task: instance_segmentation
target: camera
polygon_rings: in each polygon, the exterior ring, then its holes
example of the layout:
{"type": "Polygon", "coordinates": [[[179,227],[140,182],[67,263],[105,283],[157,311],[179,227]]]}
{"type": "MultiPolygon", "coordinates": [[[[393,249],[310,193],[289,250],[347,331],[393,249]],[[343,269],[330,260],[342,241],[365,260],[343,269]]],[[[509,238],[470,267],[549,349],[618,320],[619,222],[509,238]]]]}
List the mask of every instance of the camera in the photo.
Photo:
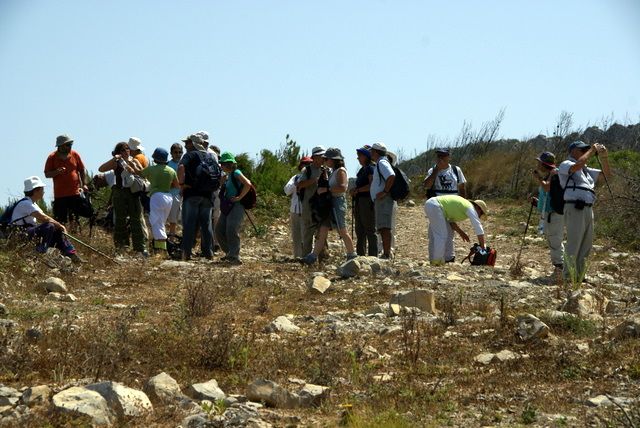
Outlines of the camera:
{"type": "Polygon", "coordinates": [[[587,203],[583,200],[580,199],[575,201],[575,208],[578,210],[582,210],[585,208],[586,204],[587,203]]]}

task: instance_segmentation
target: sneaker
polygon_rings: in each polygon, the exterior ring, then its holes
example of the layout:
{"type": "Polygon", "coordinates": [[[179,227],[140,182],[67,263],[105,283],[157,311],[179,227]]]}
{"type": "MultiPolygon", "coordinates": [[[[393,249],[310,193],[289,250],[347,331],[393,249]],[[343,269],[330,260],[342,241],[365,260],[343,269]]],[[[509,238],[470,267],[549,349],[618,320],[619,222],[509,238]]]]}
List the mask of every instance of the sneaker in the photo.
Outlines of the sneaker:
{"type": "Polygon", "coordinates": [[[309,265],[313,264],[317,261],[318,257],[313,253],[309,253],[302,259],[303,263],[309,265]]]}
{"type": "Polygon", "coordinates": [[[77,253],[74,253],[67,256],[74,264],[79,264],[86,263],[86,261],[79,256],[78,255],[77,253]]]}
{"type": "Polygon", "coordinates": [[[445,260],[445,263],[454,263],[455,261],[455,257],[452,258],[448,260],[445,260]]]}

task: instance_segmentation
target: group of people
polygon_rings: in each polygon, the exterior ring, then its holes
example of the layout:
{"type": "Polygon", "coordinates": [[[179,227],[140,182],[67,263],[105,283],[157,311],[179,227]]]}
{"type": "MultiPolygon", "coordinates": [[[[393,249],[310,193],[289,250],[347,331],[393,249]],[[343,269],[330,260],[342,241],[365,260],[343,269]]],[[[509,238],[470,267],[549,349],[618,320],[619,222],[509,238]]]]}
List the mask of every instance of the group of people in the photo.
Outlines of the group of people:
{"type": "MultiPolygon", "coordinates": [[[[181,251],[184,261],[193,258],[193,249],[198,233],[200,237],[200,256],[210,260],[219,247],[225,254],[221,259],[231,264],[240,264],[240,230],[244,216],[244,207],[240,202],[253,186],[237,167],[236,159],[231,152],[222,152],[210,143],[207,131],[200,131],[171,146],[170,152],[160,146],[154,150],[151,163],[144,153],[144,148],[139,138],[132,137],[126,142],[118,142],[111,153],[111,157],[98,168],[100,173],[93,177],[93,183],[97,188],[110,187],[110,199],[113,209],[113,241],[117,252],[123,252],[130,248],[140,256],[147,257],[149,235],[145,211],[151,231],[153,251],[161,254],[167,251],[167,239],[176,235],[178,222],[182,223],[181,251]]],[[[43,199],[45,184],[37,175],[24,180],[24,197],[12,209],[11,224],[27,227],[28,233],[40,239],[36,249],[43,252],[54,246],[75,262],[83,262],[69,240],[65,224],[72,223],[78,216],[89,217],[94,213],[87,197],[89,187],[87,170],[78,152],[72,149],[74,140],[65,134],[56,138],[56,150],[49,155],[45,164],[45,177],[53,179],[53,217],[47,216],[37,204],[43,199]]]]}
{"type": "MultiPolygon", "coordinates": [[[[200,237],[200,256],[210,260],[219,247],[225,254],[222,260],[232,264],[240,264],[240,230],[246,213],[242,201],[252,187],[251,181],[238,169],[234,155],[210,144],[207,131],[199,131],[172,145],[169,151],[161,147],[154,149],[151,164],[138,137],[117,143],[108,160],[98,167],[100,173],[93,177],[95,187],[110,187],[114,217],[113,241],[117,252],[131,247],[136,253],[146,257],[149,235],[145,211],[150,225],[154,251],[161,253],[167,251],[167,240],[176,234],[178,222],[182,224],[182,259],[190,261],[198,233],[200,237]]],[[[397,206],[390,193],[395,179],[394,157],[381,142],[357,148],[356,154],[360,167],[351,187],[342,152],[336,148],[314,147],[310,156],[300,159],[297,174],[291,177],[283,189],[291,198],[290,215],[293,255],[309,265],[324,257],[329,230],[336,230],[344,245],[346,260],[362,255],[391,259],[397,206]],[[347,227],[347,196],[351,196],[356,244],[347,227]]],[[[568,158],[557,166],[554,153],[544,152],[537,157],[533,176],[539,185],[538,196],[530,198],[540,213],[556,276],[583,278],[593,239],[593,205],[596,199],[595,185],[600,177],[610,175],[607,148],[600,144],[589,145],[581,141],[570,143],[568,158]],[[603,170],[588,167],[587,162],[594,156],[599,156],[603,170]]],[[[76,216],[89,216],[92,210],[86,196],[89,187],[87,171],[80,155],[72,149],[74,142],[67,134],[56,138],[56,150],[46,158],[44,176],[53,180],[53,217],[46,215],[39,206],[46,185],[37,175],[24,179],[24,197],[13,208],[11,223],[27,226],[28,234],[39,239],[38,251],[44,252],[53,246],[77,263],[83,262],[68,239],[66,225],[76,216]]],[[[481,249],[487,246],[481,219],[489,213],[484,200],[466,200],[466,180],[461,168],[450,163],[449,148],[437,148],[435,164],[429,169],[423,182],[428,195],[423,209],[428,220],[428,258],[433,266],[455,261],[454,231],[467,243],[471,240],[458,223],[469,218],[481,249]]]]}

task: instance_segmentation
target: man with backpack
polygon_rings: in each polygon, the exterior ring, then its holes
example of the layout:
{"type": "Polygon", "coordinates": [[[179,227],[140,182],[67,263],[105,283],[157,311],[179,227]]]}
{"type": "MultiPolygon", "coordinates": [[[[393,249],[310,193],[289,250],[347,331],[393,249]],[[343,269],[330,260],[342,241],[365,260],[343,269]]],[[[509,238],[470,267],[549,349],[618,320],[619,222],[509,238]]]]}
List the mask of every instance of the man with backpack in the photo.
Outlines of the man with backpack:
{"type": "Polygon", "coordinates": [[[563,268],[563,254],[564,222],[562,209],[557,212],[552,199],[551,186],[553,181],[557,181],[558,170],[555,164],[555,154],[548,152],[543,152],[536,158],[537,162],[537,168],[532,171],[534,180],[539,184],[538,191],[538,197],[531,197],[530,201],[536,205],[541,217],[544,226],[543,232],[549,246],[551,262],[554,267],[554,276],[557,280],[561,280],[563,268]]]}
{"type": "Polygon", "coordinates": [[[460,167],[450,164],[450,150],[447,148],[438,148],[435,150],[437,159],[435,165],[429,169],[422,185],[427,189],[427,198],[450,194],[466,197],[466,191],[465,186],[466,180],[460,167]]]}
{"type": "Polygon", "coordinates": [[[579,282],[584,281],[586,270],[586,259],[591,251],[593,239],[593,212],[592,207],[596,200],[595,185],[601,174],[608,178],[610,174],[607,149],[603,144],[596,144],[591,146],[581,141],[575,141],[569,145],[569,158],[560,164],[558,168],[559,181],[564,190],[564,220],[567,236],[564,252],[565,256],[564,265],[564,279],[579,282]],[[602,170],[586,167],[587,162],[594,156],[599,157],[602,163],[602,170]]]}
{"type": "Polygon", "coordinates": [[[370,196],[375,206],[375,220],[376,228],[381,237],[383,253],[379,258],[386,259],[391,258],[392,229],[394,222],[394,213],[396,202],[390,194],[395,179],[396,179],[394,170],[387,157],[387,148],[382,142],[376,142],[371,147],[370,151],[372,160],[377,163],[374,169],[373,179],[370,188],[370,196]]]}
{"type": "Polygon", "coordinates": [[[85,165],[77,151],[71,149],[75,141],[67,135],[61,135],[56,138],[56,150],[49,155],[44,166],[44,176],[53,180],[54,193],[53,208],[53,216],[58,222],[65,224],[74,216],[89,217],[93,216],[93,210],[84,193],[88,190],[85,165]]]}
{"type": "Polygon", "coordinates": [[[218,163],[203,145],[204,141],[200,135],[192,134],[185,140],[186,154],[182,157],[178,169],[178,179],[183,199],[182,212],[183,237],[182,242],[183,260],[190,260],[198,226],[201,234],[201,256],[211,261],[213,254],[213,235],[211,221],[214,193],[220,186],[221,169],[218,163]]]}
{"type": "Polygon", "coordinates": [[[301,177],[296,184],[296,187],[301,204],[301,213],[303,226],[302,247],[302,253],[307,254],[312,253],[314,237],[318,230],[318,223],[314,219],[312,206],[310,202],[312,196],[316,193],[318,186],[318,181],[322,171],[322,167],[324,163],[323,156],[327,150],[322,146],[318,146],[313,148],[311,153],[312,163],[304,168],[300,174],[301,177]]]}

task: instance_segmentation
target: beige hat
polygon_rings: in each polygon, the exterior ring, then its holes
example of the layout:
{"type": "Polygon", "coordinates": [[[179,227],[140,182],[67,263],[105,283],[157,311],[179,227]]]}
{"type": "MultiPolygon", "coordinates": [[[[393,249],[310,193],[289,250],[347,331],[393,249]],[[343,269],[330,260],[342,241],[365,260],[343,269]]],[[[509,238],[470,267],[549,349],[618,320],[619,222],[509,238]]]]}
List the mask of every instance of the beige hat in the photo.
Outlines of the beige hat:
{"type": "Polygon", "coordinates": [[[387,147],[381,142],[375,142],[371,147],[371,149],[376,150],[380,152],[385,153],[387,152],[387,147]]]}
{"type": "Polygon", "coordinates": [[[26,178],[24,181],[24,192],[29,192],[37,188],[44,187],[47,185],[37,176],[33,176],[26,178]]]}
{"type": "Polygon", "coordinates": [[[141,141],[139,138],[135,137],[131,137],[128,142],[128,145],[131,151],[136,150],[144,151],[145,149],[142,145],[141,141]]]}
{"type": "Polygon", "coordinates": [[[488,211],[486,203],[482,200],[474,200],[473,203],[481,209],[482,213],[480,216],[481,217],[486,216],[484,217],[488,216],[488,211]]]}

